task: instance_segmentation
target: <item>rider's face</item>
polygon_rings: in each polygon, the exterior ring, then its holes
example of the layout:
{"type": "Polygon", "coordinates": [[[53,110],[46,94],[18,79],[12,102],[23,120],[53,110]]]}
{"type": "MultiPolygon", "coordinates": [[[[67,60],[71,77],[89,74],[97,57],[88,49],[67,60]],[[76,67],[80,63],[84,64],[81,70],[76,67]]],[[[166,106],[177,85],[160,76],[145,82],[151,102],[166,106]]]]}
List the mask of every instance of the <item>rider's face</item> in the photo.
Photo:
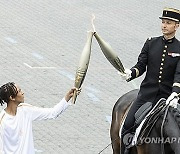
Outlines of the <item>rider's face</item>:
{"type": "Polygon", "coordinates": [[[178,29],[179,25],[178,23],[172,20],[166,19],[162,19],[161,29],[164,36],[165,35],[175,35],[176,30],[178,29]]]}

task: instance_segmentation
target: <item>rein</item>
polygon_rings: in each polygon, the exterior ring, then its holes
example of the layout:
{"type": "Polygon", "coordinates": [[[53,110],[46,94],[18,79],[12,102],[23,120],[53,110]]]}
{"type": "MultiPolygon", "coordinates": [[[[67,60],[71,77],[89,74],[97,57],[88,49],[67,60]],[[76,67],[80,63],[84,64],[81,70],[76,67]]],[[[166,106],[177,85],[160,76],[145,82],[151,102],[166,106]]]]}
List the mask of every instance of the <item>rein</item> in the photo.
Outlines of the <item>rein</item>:
{"type": "MultiPolygon", "coordinates": [[[[161,126],[161,136],[163,139],[163,129],[164,125],[167,115],[169,107],[169,103],[165,111],[165,112],[161,126]]],[[[161,143],[161,153],[164,154],[165,153],[164,148],[164,143],[161,143]]]]}
{"type": "MultiPolygon", "coordinates": [[[[120,136],[114,139],[114,140],[101,150],[98,154],[100,154],[105,150],[111,145],[118,139],[120,139],[120,136]]],[[[127,112],[128,114],[129,109],[127,109],[124,114],[120,125],[122,125],[125,118],[126,118],[127,112]]],[[[127,132],[135,126],[135,123],[132,127],[127,130],[122,134],[121,135],[125,134],[127,132]]],[[[130,108],[132,104],[127,107],[128,108],[130,108]]]]}
{"type": "Polygon", "coordinates": [[[166,110],[166,106],[162,105],[166,103],[162,102],[151,114],[147,117],[147,121],[143,128],[142,127],[142,132],[141,132],[139,137],[148,136],[149,136],[151,131],[159,118],[163,111],[164,112],[166,110]]]}
{"type": "MultiPolygon", "coordinates": [[[[164,125],[168,112],[170,106],[170,102],[174,99],[170,100],[168,106],[167,104],[165,112],[161,126],[161,136],[163,139],[163,129],[164,125]]],[[[165,153],[164,148],[164,143],[161,143],[161,150],[162,152],[160,153],[164,154],[165,153]]]]}
{"type": "Polygon", "coordinates": [[[121,137],[118,137],[115,139],[105,147],[97,154],[100,154],[105,150],[111,145],[118,139],[121,137]]]}
{"type": "MultiPolygon", "coordinates": [[[[118,139],[120,139],[120,136],[115,139],[104,148],[97,154],[100,154],[105,150],[111,145],[118,139]]],[[[134,127],[135,125],[132,126],[132,127],[125,131],[122,135],[124,134],[134,127]]]]}
{"type": "MultiPolygon", "coordinates": [[[[150,122],[152,119],[150,118],[148,123],[144,129],[144,130],[141,135],[143,136],[145,134],[146,130],[149,126],[151,126],[147,134],[148,137],[155,124],[159,118],[159,115],[161,115],[161,113],[165,111],[163,118],[163,120],[161,124],[161,138],[163,138],[163,131],[164,125],[168,112],[170,106],[169,105],[169,104],[164,106],[162,105],[161,107],[161,105],[154,111],[155,115],[155,117],[153,119],[156,119],[152,121],[154,122],[150,122]]],[[[164,144],[162,141],[161,146],[161,154],[165,154],[164,148],[164,144]]]]}

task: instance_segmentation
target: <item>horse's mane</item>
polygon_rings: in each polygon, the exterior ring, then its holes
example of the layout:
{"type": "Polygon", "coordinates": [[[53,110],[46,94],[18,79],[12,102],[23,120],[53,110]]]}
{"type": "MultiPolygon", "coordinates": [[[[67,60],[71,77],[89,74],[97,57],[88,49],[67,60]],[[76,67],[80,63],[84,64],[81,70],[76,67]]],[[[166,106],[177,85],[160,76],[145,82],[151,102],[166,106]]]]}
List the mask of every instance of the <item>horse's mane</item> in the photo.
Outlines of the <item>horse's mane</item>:
{"type": "Polygon", "coordinates": [[[169,111],[174,118],[174,119],[177,123],[177,124],[179,127],[180,129],[180,106],[179,103],[177,108],[169,107],[169,111]]]}

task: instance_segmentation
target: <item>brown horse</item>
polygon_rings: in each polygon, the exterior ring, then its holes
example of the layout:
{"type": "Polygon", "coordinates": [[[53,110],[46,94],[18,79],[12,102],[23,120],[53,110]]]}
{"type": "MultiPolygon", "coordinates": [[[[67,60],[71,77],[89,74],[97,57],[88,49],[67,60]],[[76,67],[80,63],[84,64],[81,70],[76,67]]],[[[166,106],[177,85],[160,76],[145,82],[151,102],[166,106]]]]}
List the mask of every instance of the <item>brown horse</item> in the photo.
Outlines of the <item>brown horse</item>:
{"type": "MultiPolygon", "coordinates": [[[[179,109],[175,109],[171,107],[170,107],[167,115],[163,129],[163,137],[165,137],[165,139],[170,139],[168,141],[164,140],[162,145],[162,139],[160,140],[161,142],[155,143],[154,141],[153,143],[149,142],[132,148],[131,153],[132,154],[158,154],[156,153],[163,154],[180,154],[180,113],[179,109]]],[[[120,154],[120,146],[121,140],[119,134],[120,129],[122,121],[124,117],[127,113],[132,103],[136,98],[138,93],[137,89],[129,92],[120,97],[115,104],[112,113],[112,119],[110,132],[112,144],[113,154],[120,154]]],[[[158,119],[153,128],[149,136],[151,138],[159,138],[161,139],[161,127],[163,119],[163,115],[162,117],[158,119]]]]}

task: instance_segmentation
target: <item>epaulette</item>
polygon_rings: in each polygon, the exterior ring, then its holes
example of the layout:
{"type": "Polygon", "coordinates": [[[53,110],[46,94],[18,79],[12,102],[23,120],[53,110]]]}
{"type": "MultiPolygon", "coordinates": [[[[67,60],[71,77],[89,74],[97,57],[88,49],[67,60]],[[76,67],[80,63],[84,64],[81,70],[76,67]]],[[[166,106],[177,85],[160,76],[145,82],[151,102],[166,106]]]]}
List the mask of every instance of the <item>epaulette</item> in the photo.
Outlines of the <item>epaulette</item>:
{"type": "Polygon", "coordinates": [[[149,37],[148,40],[151,40],[152,38],[153,37],[149,37]]]}

